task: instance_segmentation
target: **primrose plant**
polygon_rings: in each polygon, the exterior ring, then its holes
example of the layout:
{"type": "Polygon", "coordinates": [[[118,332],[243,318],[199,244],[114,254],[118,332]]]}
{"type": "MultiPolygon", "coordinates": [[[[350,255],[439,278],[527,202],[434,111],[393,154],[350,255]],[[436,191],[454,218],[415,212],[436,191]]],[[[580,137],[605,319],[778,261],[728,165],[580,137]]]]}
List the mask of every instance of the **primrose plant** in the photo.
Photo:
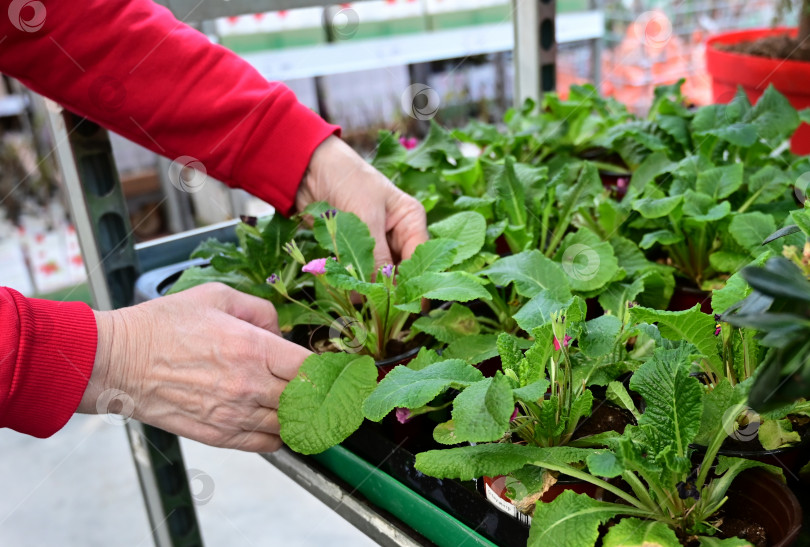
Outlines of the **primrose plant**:
{"type": "Polygon", "coordinates": [[[318,204],[307,211],[314,214],[313,234],[321,249],[328,256],[307,260],[293,239],[284,247],[302,267],[302,271],[312,276],[315,284],[315,300],[308,302],[302,301],[290,292],[281,276],[274,274],[267,277],[267,283],[289,302],[310,313],[312,324],[328,327],[328,334],[316,349],[360,353],[381,360],[401,354],[408,345],[419,346],[419,333],[435,334],[442,340],[448,331],[462,329],[474,330],[475,316],[460,305],[452,306],[439,314],[420,320],[423,299],[441,302],[461,302],[489,298],[484,281],[465,271],[451,269],[477,253],[483,243],[483,238],[470,238],[466,236],[469,218],[463,216],[445,220],[448,230],[460,238],[440,237],[419,245],[410,258],[395,266],[388,264],[375,269],[373,253],[375,243],[367,227],[357,216],[318,204]]]}
{"type": "MultiPolygon", "coordinates": [[[[611,523],[602,540],[602,546],[636,545],[655,537],[657,544],[675,547],[688,538],[696,538],[703,545],[749,545],[745,540],[729,539],[716,543],[720,519],[716,514],[727,500],[726,494],[734,479],[745,469],[761,467],[779,475],[779,469],[751,460],[717,456],[718,450],[732,428],[737,415],[745,410],[745,384],[733,387],[726,380],[712,392],[706,392],[697,378],[690,375],[692,349],[685,343],[677,348],[657,348],[650,359],[637,370],[630,382],[630,387],[644,398],[647,409],[638,417],[638,426],[628,426],[622,435],[603,435],[601,440],[607,448],[587,448],[568,446],[539,447],[510,443],[491,443],[425,452],[417,455],[415,468],[433,477],[467,479],[511,474],[531,478],[533,468],[550,470],[599,486],[617,501],[601,501],[568,489],[550,503],[540,501],[535,504],[528,546],[552,545],[578,547],[596,545],[600,537],[600,526],[611,523]],[[708,440],[708,446],[697,467],[692,464],[693,443],[700,435],[708,440]]],[[[528,486],[544,489],[549,487],[549,482],[525,480],[528,486]]]]}

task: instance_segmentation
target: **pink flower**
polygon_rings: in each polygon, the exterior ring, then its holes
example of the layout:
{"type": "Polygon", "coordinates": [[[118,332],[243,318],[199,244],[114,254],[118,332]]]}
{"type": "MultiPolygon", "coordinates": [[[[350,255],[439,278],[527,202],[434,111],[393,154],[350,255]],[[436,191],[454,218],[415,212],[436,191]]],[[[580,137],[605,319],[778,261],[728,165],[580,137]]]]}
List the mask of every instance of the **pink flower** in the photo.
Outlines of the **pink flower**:
{"type": "MultiPolygon", "coordinates": [[[[560,351],[561,347],[560,343],[556,337],[554,337],[554,347],[555,351],[560,351]]],[[[569,343],[572,338],[569,335],[565,334],[563,344],[567,348],[569,343]]]]}
{"type": "Polygon", "coordinates": [[[719,336],[721,332],[722,329],[720,324],[716,324],[715,335],[715,336],[719,336]]]}
{"type": "Polygon", "coordinates": [[[314,275],[322,275],[326,273],[325,268],[327,258],[321,258],[319,259],[315,259],[311,261],[302,267],[302,271],[306,273],[310,273],[314,275]]]}
{"type": "Polygon", "coordinates": [[[408,150],[412,150],[418,146],[419,142],[415,137],[408,137],[410,138],[400,137],[400,144],[408,150]]]}
{"type": "Polygon", "coordinates": [[[518,416],[518,407],[515,407],[513,412],[510,418],[510,422],[515,420],[514,419],[518,416]]]}
{"type": "Polygon", "coordinates": [[[397,408],[395,413],[397,421],[401,424],[405,424],[411,420],[411,413],[409,409],[405,408],[397,408]]]}
{"type": "Polygon", "coordinates": [[[394,270],[394,266],[391,264],[385,264],[387,265],[383,266],[382,271],[383,275],[390,278],[393,274],[394,270]]]}

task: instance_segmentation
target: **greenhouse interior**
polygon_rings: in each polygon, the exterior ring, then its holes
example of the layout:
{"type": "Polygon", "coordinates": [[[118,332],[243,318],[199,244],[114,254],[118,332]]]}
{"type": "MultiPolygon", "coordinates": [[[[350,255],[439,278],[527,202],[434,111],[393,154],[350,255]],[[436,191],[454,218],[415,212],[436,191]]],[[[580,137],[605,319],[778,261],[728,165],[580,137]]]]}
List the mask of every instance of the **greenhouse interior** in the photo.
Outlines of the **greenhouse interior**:
{"type": "Polygon", "coordinates": [[[321,0],[84,0],[10,0],[0,23],[0,464],[0,546],[226,546],[781,547],[810,545],[810,140],[810,0],[367,0],[328,4],[321,0]]]}

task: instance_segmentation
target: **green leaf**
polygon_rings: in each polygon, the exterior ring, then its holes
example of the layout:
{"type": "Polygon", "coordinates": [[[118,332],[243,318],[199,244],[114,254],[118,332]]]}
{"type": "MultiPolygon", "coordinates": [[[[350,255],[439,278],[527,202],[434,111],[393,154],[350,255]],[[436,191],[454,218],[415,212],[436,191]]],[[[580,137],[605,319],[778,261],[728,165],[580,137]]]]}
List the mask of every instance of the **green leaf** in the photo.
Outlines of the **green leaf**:
{"type": "Polygon", "coordinates": [[[588,467],[588,471],[593,475],[600,477],[613,478],[620,476],[625,470],[614,452],[606,451],[590,454],[586,461],[588,467]]]}
{"type": "Polygon", "coordinates": [[[418,147],[408,152],[405,160],[408,165],[416,169],[428,169],[435,168],[447,162],[449,157],[455,160],[460,160],[463,156],[451,134],[434,120],[431,120],[428,134],[418,147]]]}
{"type": "Polygon", "coordinates": [[[757,139],[757,129],[753,124],[736,121],[730,123],[726,116],[727,105],[708,105],[698,109],[692,121],[692,130],[697,136],[711,135],[728,142],[733,145],[747,148],[753,145],[757,139]]]}
{"type": "Polygon", "coordinates": [[[514,409],[514,399],[510,382],[499,370],[495,376],[473,384],[456,397],[453,407],[452,418],[455,424],[456,436],[461,442],[484,442],[498,440],[509,427],[509,421],[514,409]]]}
{"type": "Polygon", "coordinates": [[[589,357],[594,358],[598,358],[608,355],[616,345],[618,336],[622,328],[622,322],[618,317],[610,315],[604,315],[585,322],[585,328],[582,334],[579,338],[579,346],[583,353],[589,357]]]}
{"type": "Polygon", "coordinates": [[[337,228],[335,238],[336,248],[328,232],[325,219],[319,215],[314,217],[313,233],[320,246],[339,257],[339,261],[345,266],[351,264],[362,281],[370,280],[374,267],[374,258],[373,251],[376,243],[371,236],[368,227],[355,214],[346,212],[338,212],[335,218],[337,228]]]}
{"type": "Polygon", "coordinates": [[[488,277],[497,285],[506,286],[513,282],[518,294],[531,298],[535,296],[544,290],[548,290],[552,294],[561,298],[569,296],[567,277],[559,264],[546,257],[538,250],[532,250],[505,257],[499,259],[488,268],[479,273],[488,277]]]}
{"type": "Polygon", "coordinates": [[[649,249],[657,244],[666,246],[676,244],[683,240],[683,236],[678,235],[671,231],[664,229],[646,233],[639,244],[639,247],[643,249],[649,249]]]}
{"type": "Polygon", "coordinates": [[[612,283],[598,296],[598,301],[600,305],[605,311],[617,316],[624,313],[628,302],[632,302],[645,288],[643,279],[637,278],[631,284],[619,282],[612,283]]]}
{"type": "Polygon", "coordinates": [[[488,476],[506,475],[531,463],[541,466],[543,461],[561,464],[583,461],[595,450],[570,447],[543,448],[509,443],[487,443],[441,450],[430,450],[416,455],[415,469],[433,477],[467,480],[488,476]]]}
{"type": "Polygon", "coordinates": [[[603,547],[680,547],[681,543],[672,529],[663,522],[651,520],[642,520],[635,518],[625,518],[610,528],[602,543],[603,547]]]}
{"type": "Polygon", "coordinates": [[[478,253],[484,244],[486,235],[486,220],[481,214],[471,211],[465,211],[453,215],[429,226],[429,230],[432,236],[438,238],[443,238],[457,241],[461,244],[456,248],[456,255],[452,264],[458,264],[478,253]]]}
{"type": "Polygon", "coordinates": [[[695,221],[708,222],[717,221],[727,217],[731,210],[731,204],[727,201],[722,201],[718,203],[711,196],[701,193],[687,190],[684,197],[683,213],[692,217],[695,221]]]}
{"type": "Polygon", "coordinates": [[[551,503],[538,503],[533,516],[527,547],[586,547],[595,545],[599,535],[599,526],[614,517],[627,511],[629,507],[624,508],[620,505],[595,500],[585,494],[577,494],[570,490],[566,490],[551,503]]]}
{"type": "Polygon", "coordinates": [[[497,335],[493,334],[478,334],[457,340],[449,344],[444,350],[442,356],[448,359],[460,359],[472,365],[480,363],[486,360],[498,356],[498,351],[496,345],[497,335]]]}
{"type": "Polygon", "coordinates": [[[499,218],[508,218],[509,225],[524,229],[524,234],[527,223],[527,213],[525,195],[525,188],[518,179],[515,173],[515,165],[514,160],[510,155],[505,158],[504,168],[496,171],[496,176],[492,178],[492,189],[497,197],[496,206],[499,218]]]}
{"type": "Polygon", "coordinates": [[[653,198],[643,198],[635,200],[632,205],[633,210],[638,211],[644,218],[653,219],[663,217],[669,215],[683,200],[683,195],[678,195],[674,196],[655,199],[653,198]]]}
{"type": "Polygon", "coordinates": [[[530,403],[536,403],[543,399],[548,390],[550,383],[547,379],[541,379],[526,386],[514,389],[513,392],[514,397],[519,400],[530,403]]]}
{"type": "Polygon", "coordinates": [[[780,420],[766,420],[762,422],[758,430],[758,438],[760,442],[765,450],[774,450],[781,447],[792,444],[799,443],[801,440],[799,433],[793,430],[790,420],[786,419],[780,420]]]}
{"type": "Polygon", "coordinates": [[[483,285],[484,281],[470,273],[458,271],[450,272],[429,272],[408,280],[398,287],[399,301],[403,303],[416,302],[422,298],[436,300],[465,302],[477,299],[490,300],[492,296],[483,285]]]}
{"type": "Polygon", "coordinates": [[[784,483],[784,477],[780,468],[754,460],[732,457],[718,456],[717,461],[717,465],[714,472],[719,478],[714,479],[711,484],[711,496],[713,501],[719,502],[726,494],[729,488],[737,476],[744,471],[755,468],[761,468],[778,476],[784,483]]]}
{"type": "MultiPolygon", "coordinates": [[[[749,213],[738,214],[733,217],[729,226],[729,232],[737,243],[747,250],[755,255],[759,255],[763,251],[762,243],[768,236],[776,230],[776,224],[772,216],[759,212],[747,212],[749,213]]],[[[781,246],[778,244],[779,250],[781,250],[781,246]]]]}
{"type": "Polygon", "coordinates": [[[461,443],[455,435],[455,426],[453,420],[449,420],[436,426],[433,431],[433,437],[436,442],[447,445],[454,445],[461,443]]]}
{"type": "Polygon", "coordinates": [[[754,106],[745,116],[744,121],[753,124],[756,128],[758,137],[765,140],[771,147],[776,146],[794,133],[800,122],[799,115],[784,96],[776,90],[772,83],[768,87],[754,106]]]}
{"type": "Polygon", "coordinates": [[[743,182],[743,163],[734,163],[734,164],[717,167],[698,173],[696,191],[711,196],[716,200],[726,198],[739,189],[743,182]]]}
{"type": "Polygon", "coordinates": [[[704,408],[698,433],[695,439],[696,443],[704,446],[708,446],[718,429],[723,424],[724,414],[731,408],[740,401],[738,396],[726,377],[722,378],[711,391],[708,391],[704,398],[704,408]]]}
{"type": "Polygon", "coordinates": [[[675,312],[654,310],[638,306],[630,309],[631,319],[637,323],[657,323],[660,331],[664,337],[674,341],[684,340],[696,346],[710,365],[712,369],[719,377],[723,377],[723,363],[719,355],[716,336],[714,335],[716,324],[713,317],[700,311],[700,305],[696,306],[688,310],[675,312]]]}
{"type": "Polygon", "coordinates": [[[791,185],[792,181],[786,174],[785,170],[769,164],[761,168],[755,173],[750,176],[747,183],[748,189],[754,198],[753,203],[759,204],[772,202],[784,196],[791,185]]]}
{"type": "Polygon", "coordinates": [[[371,163],[374,167],[382,172],[390,178],[400,165],[404,162],[408,152],[406,148],[400,144],[398,134],[388,131],[382,130],[378,132],[377,147],[375,156],[371,163]]]}
{"type": "Polygon", "coordinates": [[[618,271],[618,261],[610,243],[602,240],[594,233],[586,228],[581,228],[575,232],[568,234],[563,240],[556,256],[555,260],[561,263],[562,269],[567,276],[570,287],[575,291],[591,291],[603,287],[612,280],[618,271]]]}
{"type": "Polygon", "coordinates": [[[651,183],[658,177],[665,174],[671,178],[670,174],[675,168],[677,164],[671,161],[664,152],[655,152],[647,157],[638,167],[632,175],[627,196],[631,197],[643,193],[647,186],[651,183]]]}
{"type": "Polygon", "coordinates": [[[661,452],[671,445],[679,457],[686,457],[689,445],[697,435],[703,410],[702,389],[699,381],[690,375],[690,366],[691,362],[688,348],[681,348],[670,350],[660,348],[655,351],[652,358],[640,366],[630,380],[630,387],[644,398],[647,406],[638,421],[639,427],[644,433],[654,454],[661,452]]]}
{"type": "Polygon", "coordinates": [[[441,356],[434,350],[422,347],[415,358],[410,361],[407,365],[408,368],[418,371],[438,362],[451,359],[449,356],[441,356]]]}
{"type": "Polygon", "coordinates": [[[722,539],[709,536],[703,536],[699,537],[700,542],[699,547],[755,547],[748,541],[737,537],[722,539]]]}
{"type": "Polygon", "coordinates": [[[638,419],[639,413],[629,393],[623,383],[616,381],[611,381],[608,385],[606,391],[606,399],[617,407],[625,409],[629,411],[638,419]]]}
{"type": "Polygon", "coordinates": [[[357,429],[363,421],[362,403],[375,388],[377,376],[377,370],[372,357],[343,353],[327,353],[308,357],[302,365],[297,376],[289,383],[281,394],[278,415],[281,428],[281,438],[291,449],[303,454],[319,453],[341,442],[357,429]]]}
{"type": "Polygon", "coordinates": [[[552,319],[552,314],[564,312],[567,318],[572,322],[581,320],[585,314],[585,304],[580,298],[572,297],[564,300],[556,297],[547,291],[543,291],[526,303],[513,317],[520,327],[529,333],[534,328],[549,324],[552,319]]]}
{"type": "Polygon", "coordinates": [[[461,243],[448,239],[435,239],[419,244],[410,258],[401,262],[397,269],[398,278],[400,283],[428,272],[437,272],[445,270],[455,263],[456,249],[461,243]]]}
{"type": "Polygon", "coordinates": [[[346,291],[355,291],[360,294],[366,296],[376,310],[384,310],[389,304],[389,290],[381,283],[373,283],[360,280],[352,276],[344,266],[336,261],[332,260],[327,260],[324,268],[326,272],[325,277],[326,281],[333,287],[346,291]]]}
{"type": "Polygon", "coordinates": [[[429,316],[419,318],[412,324],[412,329],[417,332],[424,332],[431,335],[441,342],[449,344],[459,339],[463,339],[470,335],[479,334],[480,327],[474,314],[468,307],[453,303],[449,309],[439,309],[431,311],[429,316]]]}
{"type": "Polygon", "coordinates": [[[379,421],[396,407],[415,408],[426,405],[435,397],[449,388],[462,389],[483,379],[481,372],[463,361],[455,359],[432,364],[420,370],[414,370],[407,367],[396,367],[383,378],[371,395],[366,398],[362,405],[362,413],[371,421],[379,421]]]}

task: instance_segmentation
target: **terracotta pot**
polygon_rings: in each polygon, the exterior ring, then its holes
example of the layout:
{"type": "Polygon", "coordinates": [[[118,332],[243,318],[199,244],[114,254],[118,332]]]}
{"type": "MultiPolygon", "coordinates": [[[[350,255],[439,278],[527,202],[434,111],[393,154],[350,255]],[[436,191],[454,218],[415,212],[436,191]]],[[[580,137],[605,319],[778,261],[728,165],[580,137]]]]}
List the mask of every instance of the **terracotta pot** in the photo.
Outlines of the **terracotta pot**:
{"type": "MultiPolygon", "coordinates": [[[[772,29],[746,30],[720,34],[709,39],[706,46],[706,68],[712,79],[712,87],[714,102],[729,103],[735,95],[738,86],[742,86],[753,104],[771,83],[783,94],[796,109],[810,108],[810,88],[807,84],[810,80],[810,62],[769,58],[719,50],[714,45],[719,44],[731,44],[747,41],[753,41],[765,37],[780,34],[796,35],[797,29],[776,28],[772,29]]],[[[810,154],[810,125],[803,123],[796,132],[792,140],[791,150],[797,154],[810,154]]]]}
{"type": "Polygon", "coordinates": [[[742,520],[755,522],[763,526],[767,532],[769,547],[788,547],[794,544],[801,529],[803,515],[801,506],[793,493],[785,484],[772,474],[760,469],[752,469],[741,473],[728,490],[728,500],[724,506],[726,513],[742,520]]]}
{"type": "MultiPolygon", "coordinates": [[[[524,524],[531,524],[531,517],[520,512],[506,494],[506,476],[497,476],[495,477],[483,477],[481,481],[484,495],[492,504],[502,511],[513,516],[524,524]]],[[[604,491],[602,488],[581,480],[566,476],[560,476],[557,482],[546,491],[539,501],[550,503],[566,490],[571,490],[578,494],[585,494],[597,500],[603,500],[604,491]]]]}
{"type": "Polygon", "coordinates": [[[676,286],[667,309],[670,311],[681,311],[690,309],[699,303],[702,313],[712,314],[711,299],[711,292],[691,287],[676,286]]]}

